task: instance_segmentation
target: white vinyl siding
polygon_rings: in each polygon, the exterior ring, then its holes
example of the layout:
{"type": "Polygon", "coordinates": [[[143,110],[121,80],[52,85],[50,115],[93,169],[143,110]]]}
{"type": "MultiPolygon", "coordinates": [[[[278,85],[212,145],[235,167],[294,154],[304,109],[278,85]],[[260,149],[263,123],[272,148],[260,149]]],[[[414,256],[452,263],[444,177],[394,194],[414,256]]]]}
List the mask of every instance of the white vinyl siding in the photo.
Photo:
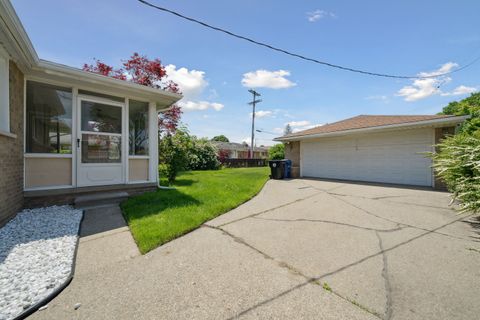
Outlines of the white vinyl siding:
{"type": "Polygon", "coordinates": [[[432,177],[431,160],[423,153],[432,151],[434,128],[424,128],[420,129],[402,130],[380,133],[356,135],[322,139],[311,141],[301,141],[302,176],[375,182],[427,186],[432,186],[432,177]]]}

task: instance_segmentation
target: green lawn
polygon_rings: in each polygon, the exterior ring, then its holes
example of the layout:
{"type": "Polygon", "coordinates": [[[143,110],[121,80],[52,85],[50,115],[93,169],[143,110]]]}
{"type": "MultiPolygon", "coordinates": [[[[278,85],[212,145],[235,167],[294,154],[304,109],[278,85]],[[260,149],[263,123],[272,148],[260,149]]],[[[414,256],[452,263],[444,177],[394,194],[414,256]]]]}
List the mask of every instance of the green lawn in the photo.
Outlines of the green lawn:
{"type": "Polygon", "coordinates": [[[225,169],[213,171],[195,171],[182,173],[174,184],[175,190],[160,190],[134,197],[122,203],[121,207],[133,235],[141,252],[145,253],[200,226],[204,222],[212,219],[234,208],[250,199],[259,192],[268,179],[269,171],[268,167],[256,168],[225,169]]]}

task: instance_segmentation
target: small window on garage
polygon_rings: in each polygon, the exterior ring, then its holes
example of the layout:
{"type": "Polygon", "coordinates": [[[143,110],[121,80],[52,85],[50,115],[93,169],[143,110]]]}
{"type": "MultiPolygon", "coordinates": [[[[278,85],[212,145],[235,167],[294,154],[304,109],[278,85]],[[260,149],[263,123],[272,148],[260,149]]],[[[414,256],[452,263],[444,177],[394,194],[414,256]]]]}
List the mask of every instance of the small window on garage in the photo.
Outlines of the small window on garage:
{"type": "Polygon", "coordinates": [[[6,52],[0,47],[0,130],[6,133],[10,133],[10,112],[9,89],[9,58],[6,52]]]}

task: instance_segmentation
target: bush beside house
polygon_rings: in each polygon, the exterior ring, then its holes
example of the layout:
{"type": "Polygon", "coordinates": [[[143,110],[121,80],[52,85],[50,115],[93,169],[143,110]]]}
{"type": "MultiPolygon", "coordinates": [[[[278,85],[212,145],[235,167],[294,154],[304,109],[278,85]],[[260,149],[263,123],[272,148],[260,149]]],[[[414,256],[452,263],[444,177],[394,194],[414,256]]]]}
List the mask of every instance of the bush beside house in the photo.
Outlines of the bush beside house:
{"type": "Polygon", "coordinates": [[[189,157],[189,162],[188,169],[193,170],[214,170],[220,168],[220,163],[217,157],[217,151],[214,145],[208,140],[204,138],[202,139],[197,139],[193,136],[192,142],[192,146],[190,150],[189,157]]]}
{"type": "Polygon", "coordinates": [[[168,180],[169,184],[174,182],[179,172],[189,170],[214,170],[220,168],[220,163],[217,158],[217,151],[214,145],[208,139],[198,139],[196,136],[190,135],[187,128],[184,126],[179,128],[172,134],[167,134],[159,140],[159,169],[160,177],[168,180]]]}
{"type": "Polygon", "coordinates": [[[469,97],[457,102],[451,102],[443,109],[442,114],[463,115],[470,115],[470,118],[462,126],[457,134],[443,139],[437,146],[438,152],[432,155],[435,171],[438,176],[444,180],[448,188],[453,194],[454,199],[460,200],[462,212],[476,212],[480,211],[480,93],[474,93],[469,97]]]}

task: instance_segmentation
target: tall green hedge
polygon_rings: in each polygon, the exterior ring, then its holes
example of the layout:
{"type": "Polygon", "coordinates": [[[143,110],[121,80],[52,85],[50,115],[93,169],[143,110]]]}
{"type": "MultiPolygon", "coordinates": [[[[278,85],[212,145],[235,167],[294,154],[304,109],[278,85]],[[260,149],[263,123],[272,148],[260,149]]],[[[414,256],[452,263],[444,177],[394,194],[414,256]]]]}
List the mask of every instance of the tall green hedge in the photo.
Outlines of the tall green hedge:
{"type": "Polygon", "coordinates": [[[432,155],[434,165],[433,166],[438,176],[446,182],[448,188],[453,194],[454,199],[459,200],[462,212],[480,212],[480,93],[473,93],[468,97],[460,101],[450,102],[443,110],[440,114],[457,115],[469,115],[470,117],[462,126],[458,134],[443,139],[439,145],[437,145],[438,152],[432,155]]]}
{"type": "Polygon", "coordinates": [[[438,146],[439,152],[432,155],[434,162],[434,168],[438,176],[442,178],[446,183],[449,189],[453,194],[454,199],[460,200],[461,212],[480,212],[480,131],[477,131],[473,134],[461,133],[443,140],[438,146]]]}

